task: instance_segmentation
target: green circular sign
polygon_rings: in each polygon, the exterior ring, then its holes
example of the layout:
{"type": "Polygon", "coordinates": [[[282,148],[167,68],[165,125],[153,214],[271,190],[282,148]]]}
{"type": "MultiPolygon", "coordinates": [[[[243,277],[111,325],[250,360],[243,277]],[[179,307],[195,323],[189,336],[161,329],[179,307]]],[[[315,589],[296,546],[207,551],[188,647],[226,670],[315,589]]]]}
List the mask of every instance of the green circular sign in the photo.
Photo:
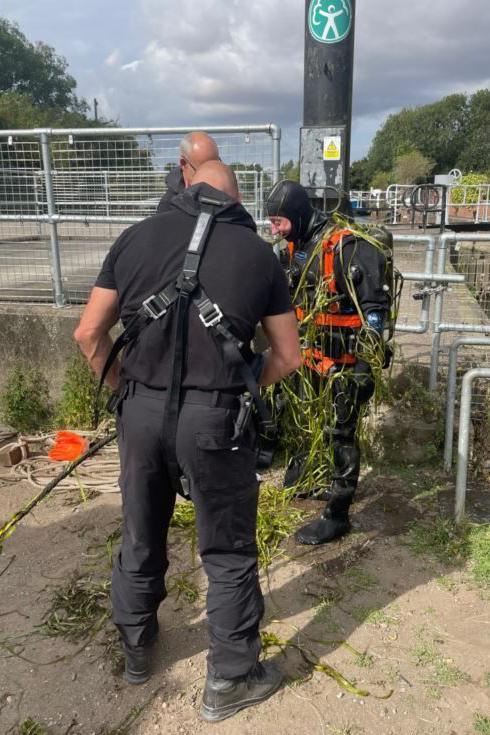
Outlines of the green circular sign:
{"type": "Polygon", "coordinates": [[[313,38],[322,43],[330,44],[337,43],[345,39],[349,34],[352,24],[352,8],[350,0],[311,0],[308,15],[308,22],[309,30],[313,38]]]}

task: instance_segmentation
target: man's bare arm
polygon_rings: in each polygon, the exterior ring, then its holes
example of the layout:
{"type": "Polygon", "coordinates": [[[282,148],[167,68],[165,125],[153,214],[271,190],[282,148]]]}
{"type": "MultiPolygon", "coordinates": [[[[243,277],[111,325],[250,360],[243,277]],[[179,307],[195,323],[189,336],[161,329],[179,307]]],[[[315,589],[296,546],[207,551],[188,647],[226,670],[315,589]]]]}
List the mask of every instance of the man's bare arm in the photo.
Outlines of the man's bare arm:
{"type": "MultiPolygon", "coordinates": [[[[110,352],[113,342],[109,334],[110,330],[117,322],[119,318],[118,296],[116,290],[94,287],[92,291],[88,302],[82,314],[80,322],[74,333],[74,337],[93,370],[99,377],[110,352]]],[[[106,378],[106,384],[113,390],[117,390],[119,383],[119,362],[115,360],[106,378]]]]}
{"type": "Polygon", "coordinates": [[[265,317],[262,321],[262,327],[270,345],[270,350],[265,353],[265,363],[258,385],[265,386],[278,382],[302,365],[297,323],[295,315],[293,311],[275,316],[265,317]]]}

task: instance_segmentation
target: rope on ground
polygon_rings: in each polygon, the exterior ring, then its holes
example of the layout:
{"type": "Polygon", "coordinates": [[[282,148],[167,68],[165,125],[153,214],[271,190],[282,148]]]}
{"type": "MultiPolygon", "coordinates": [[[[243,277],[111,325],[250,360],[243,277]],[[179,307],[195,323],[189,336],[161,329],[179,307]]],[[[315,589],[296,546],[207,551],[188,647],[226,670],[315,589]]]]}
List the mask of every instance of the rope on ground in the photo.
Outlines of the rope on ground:
{"type": "MultiPolygon", "coordinates": [[[[60,488],[67,490],[79,490],[83,488],[84,492],[111,493],[119,492],[118,479],[120,468],[119,457],[117,445],[113,443],[102,447],[95,456],[89,457],[79,466],[74,474],[67,477],[60,483],[60,488]]],[[[31,448],[36,447],[35,455],[23,460],[13,467],[10,473],[13,481],[23,480],[28,482],[36,488],[42,488],[57,476],[65,463],[52,461],[48,458],[47,454],[55,442],[56,432],[35,436],[25,436],[21,437],[31,448]]],[[[94,443],[109,431],[107,423],[95,431],[76,431],[76,433],[94,443]]],[[[2,479],[6,480],[5,475],[2,479]]]]}

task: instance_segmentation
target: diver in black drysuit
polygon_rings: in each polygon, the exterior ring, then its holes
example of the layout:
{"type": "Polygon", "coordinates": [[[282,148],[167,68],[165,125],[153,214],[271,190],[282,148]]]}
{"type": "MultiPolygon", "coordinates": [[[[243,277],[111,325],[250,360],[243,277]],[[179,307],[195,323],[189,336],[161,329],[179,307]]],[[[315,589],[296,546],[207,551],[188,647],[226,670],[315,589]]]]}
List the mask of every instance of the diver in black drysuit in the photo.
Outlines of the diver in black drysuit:
{"type": "MultiPolygon", "coordinates": [[[[357,487],[360,468],[360,451],[356,433],[361,408],[374,394],[374,382],[369,364],[358,359],[354,366],[336,365],[330,369],[336,372],[342,370],[348,380],[332,380],[332,399],[335,417],[333,425],[324,427],[325,441],[333,444],[333,473],[330,489],[317,488],[311,493],[314,497],[326,500],[326,506],[320,517],[302,527],[296,534],[297,542],[314,545],[325,543],[343,535],[350,530],[349,510],[357,487]]],[[[349,268],[349,281],[354,287],[358,304],[367,326],[382,338],[383,330],[390,304],[389,290],[386,284],[386,258],[378,248],[352,234],[345,236],[335,251],[333,270],[342,315],[355,315],[359,312],[349,296],[344,269],[349,268]]],[[[294,252],[287,266],[293,294],[315,247],[334,224],[330,216],[312,207],[306,191],[301,185],[291,181],[281,181],[273,189],[266,204],[274,235],[274,219],[286,218],[292,227],[275,230],[294,243],[294,252]]],[[[293,486],[301,477],[306,453],[293,458],[288,467],[284,482],[285,486],[293,486]]],[[[306,281],[314,288],[321,276],[319,258],[309,265],[306,281]]],[[[320,381],[320,377],[312,370],[313,380],[320,381]]],[[[336,357],[332,354],[325,357],[336,357]]]]}

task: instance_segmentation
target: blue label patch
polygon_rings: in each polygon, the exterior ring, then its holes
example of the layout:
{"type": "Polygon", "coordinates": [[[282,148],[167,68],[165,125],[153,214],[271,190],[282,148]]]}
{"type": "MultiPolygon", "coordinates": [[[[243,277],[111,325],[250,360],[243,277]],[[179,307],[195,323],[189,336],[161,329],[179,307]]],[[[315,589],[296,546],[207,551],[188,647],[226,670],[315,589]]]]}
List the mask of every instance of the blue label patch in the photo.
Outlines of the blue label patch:
{"type": "Polygon", "coordinates": [[[295,251],[294,258],[297,260],[304,262],[307,260],[307,253],[303,251],[297,251],[296,253],[295,251]]]}

